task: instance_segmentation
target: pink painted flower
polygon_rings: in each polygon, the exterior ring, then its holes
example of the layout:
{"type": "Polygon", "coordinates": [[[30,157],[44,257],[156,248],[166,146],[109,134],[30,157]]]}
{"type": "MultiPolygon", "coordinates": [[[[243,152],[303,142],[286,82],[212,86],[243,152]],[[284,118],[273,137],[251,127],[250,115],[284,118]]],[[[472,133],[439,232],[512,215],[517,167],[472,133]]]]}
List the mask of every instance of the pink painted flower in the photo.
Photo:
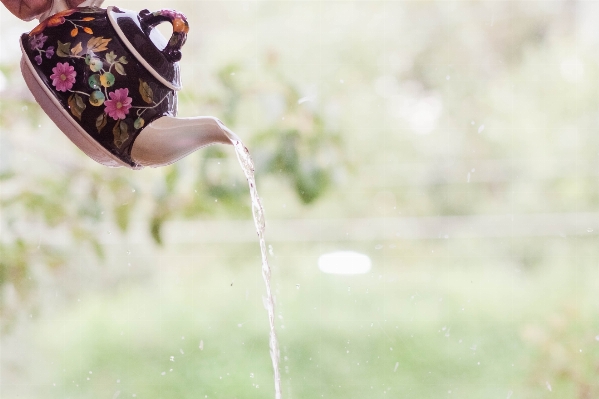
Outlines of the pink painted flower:
{"type": "Polygon", "coordinates": [[[109,93],[110,99],[104,102],[105,106],[105,112],[111,117],[115,120],[124,119],[129,112],[130,107],[131,109],[132,98],[128,96],[128,88],[122,88],[109,93]]]}
{"type": "Polygon", "coordinates": [[[64,63],[57,63],[56,67],[52,69],[53,74],[49,76],[51,77],[53,86],[55,86],[58,91],[66,92],[72,88],[75,81],[76,73],[73,67],[66,62],[64,63]]]}

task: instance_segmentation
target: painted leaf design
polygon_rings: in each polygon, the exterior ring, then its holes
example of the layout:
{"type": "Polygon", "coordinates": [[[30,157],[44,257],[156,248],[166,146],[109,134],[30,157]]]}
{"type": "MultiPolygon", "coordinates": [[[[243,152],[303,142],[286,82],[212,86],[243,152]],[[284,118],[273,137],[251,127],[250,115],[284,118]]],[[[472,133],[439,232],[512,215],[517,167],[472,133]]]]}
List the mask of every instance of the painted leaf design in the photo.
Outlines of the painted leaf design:
{"type": "Polygon", "coordinates": [[[68,103],[71,113],[77,118],[81,121],[82,114],[86,107],[86,106],[83,100],[79,94],[73,94],[68,98],[68,103]]]}
{"type": "Polygon", "coordinates": [[[118,63],[115,64],[115,68],[116,70],[119,74],[123,75],[127,75],[126,74],[125,70],[122,64],[118,63]]]}
{"type": "Polygon", "coordinates": [[[122,56],[119,58],[119,62],[122,64],[128,64],[128,62],[126,58],[126,56],[122,56]]]}
{"type": "Polygon", "coordinates": [[[71,44],[70,42],[64,43],[58,40],[58,44],[57,48],[56,53],[59,57],[69,57],[70,55],[70,48],[71,44]]]}
{"type": "Polygon", "coordinates": [[[77,27],[75,27],[70,33],[71,37],[73,37],[77,36],[78,32],[79,32],[77,27]]]}
{"type": "Polygon", "coordinates": [[[100,52],[105,51],[109,48],[107,48],[108,43],[113,39],[110,38],[106,39],[102,37],[93,37],[88,41],[87,46],[88,53],[89,52],[100,52]]]}
{"type": "Polygon", "coordinates": [[[146,103],[151,104],[153,103],[153,92],[151,88],[148,83],[140,79],[139,81],[140,81],[139,91],[142,97],[142,98],[146,103]]]}
{"type": "Polygon", "coordinates": [[[86,17],[82,19],[82,20],[86,22],[91,21],[95,19],[94,17],[86,17]]]}
{"type": "Polygon", "coordinates": [[[111,64],[114,63],[117,57],[117,55],[113,52],[115,51],[110,51],[110,52],[106,54],[106,61],[111,64]]]}
{"type": "Polygon", "coordinates": [[[119,149],[128,138],[129,137],[128,132],[128,126],[126,122],[124,121],[117,121],[113,129],[114,143],[119,149]]]}
{"type": "Polygon", "coordinates": [[[83,29],[85,33],[92,34],[93,34],[93,30],[92,29],[88,27],[84,27],[83,29]]]}
{"type": "Polygon", "coordinates": [[[77,45],[70,50],[71,54],[76,55],[78,55],[83,51],[82,44],[80,41],[77,45]]]}
{"type": "Polygon", "coordinates": [[[96,120],[96,127],[98,131],[99,134],[107,124],[107,117],[106,113],[101,113],[96,120]]]}
{"type": "Polygon", "coordinates": [[[75,100],[78,107],[83,111],[86,107],[85,103],[82,98],[79,94],[75,94],[75,100]]]}

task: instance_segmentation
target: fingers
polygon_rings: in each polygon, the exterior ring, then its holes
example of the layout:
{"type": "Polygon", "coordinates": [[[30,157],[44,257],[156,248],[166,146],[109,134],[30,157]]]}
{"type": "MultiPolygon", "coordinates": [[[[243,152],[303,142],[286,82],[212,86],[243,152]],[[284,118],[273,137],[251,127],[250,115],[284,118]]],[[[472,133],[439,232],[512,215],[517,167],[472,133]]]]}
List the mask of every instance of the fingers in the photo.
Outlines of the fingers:
{"type": "MultiPolygon", "coordinates": [[[[0,0],[9,11],[14,15],[23,20],[28,21],[49,10],[52,6],[53,0],[0,0]]],[[[77,8],[84,0],[66,0],[68,8],[77,8]]]]}
{"type": "Polygon", "coordinates": [[[85,0],[67,0],[67,5],[68,3],[69,8],[75,8],[85,0]]]}
{"type": "MultiPolygon", "coordinates": [[[[46,11],[50,8],[52,4],[52,0],[0,0],[9,11],[14,15],[23,20],[29,21],[38,15],[46,11]]],[[[77,0],[73,0],[76,2],[82,2],[77,0]]]]}

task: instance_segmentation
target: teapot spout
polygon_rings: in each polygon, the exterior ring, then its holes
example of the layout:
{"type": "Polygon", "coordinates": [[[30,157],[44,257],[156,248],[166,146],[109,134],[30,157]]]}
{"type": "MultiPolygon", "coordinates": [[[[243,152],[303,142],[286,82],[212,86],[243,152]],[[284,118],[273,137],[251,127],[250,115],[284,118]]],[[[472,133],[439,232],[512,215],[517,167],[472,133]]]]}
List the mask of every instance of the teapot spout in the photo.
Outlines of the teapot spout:
{"type": "Polygon", "coordinates": [[[145,167],[157,167],[171,164],[199,149],[216,143],[233,144],[240,139],[218,119],[210,116],[187,118],[178,118],[166,116],[158,119],[146,126],[135,140],[131,153],[132,160],[145,167]]]}

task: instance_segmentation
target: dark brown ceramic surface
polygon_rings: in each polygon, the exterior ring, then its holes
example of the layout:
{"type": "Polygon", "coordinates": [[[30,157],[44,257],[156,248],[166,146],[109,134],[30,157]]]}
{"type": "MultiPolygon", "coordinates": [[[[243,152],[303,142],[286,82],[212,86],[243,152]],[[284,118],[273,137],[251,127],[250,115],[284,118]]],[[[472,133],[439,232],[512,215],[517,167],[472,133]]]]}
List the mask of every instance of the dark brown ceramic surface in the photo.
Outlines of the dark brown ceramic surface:
{"type": "MultiPolygon", "coordinates": [[[[28,34],[23,34],[21,38],[24,53],[47,88],[80,127],[112,154],[132,167],[139,167],[130,157],[133,142],[145,125],[162,116],[177,116],[177,93],[163,84],[131,53],[115,32],[104,9],[94,8],[78,8],[59,13],[47,19],[28,34]]],[[[145,55],[149,57],[147,64],[156,66],[156,72],[165,78],[176,69],[178,78],[178,65],[168,59],[168,53],[159,51],[144,31],[123,31],[132,43],[144,43],[145,55]],[[162,54],[162,59],[153,59],[152,50],[162,54]]],[[[174,32],[170,45],[171,53],[176,52],[184,42],[187,25],[186,21],[178,35],[174,32]]],[[[172,22],[174,18],[169,15],[163,16],[164,11],[152,13],[146,10],[147,15],[152,15],[151,22],[156,24],[165,20],[172,22]]],[[[120,11],[113,7],[113,14],[120,11]]]]}

